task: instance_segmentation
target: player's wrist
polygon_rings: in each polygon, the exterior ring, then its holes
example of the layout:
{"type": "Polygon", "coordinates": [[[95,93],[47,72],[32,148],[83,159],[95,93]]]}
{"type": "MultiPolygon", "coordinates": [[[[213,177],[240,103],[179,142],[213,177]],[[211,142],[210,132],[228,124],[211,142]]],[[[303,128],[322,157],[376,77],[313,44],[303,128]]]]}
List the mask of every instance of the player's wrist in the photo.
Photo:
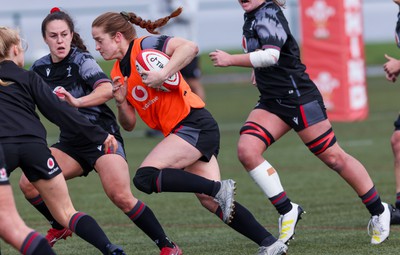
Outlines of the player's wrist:
{"type": "Polygon", "coordinates": [[[122,101],[115,100],[116,105],[117,107],[121,107],[123,105],[127,102],[126,100],[122,100],[122,101]]]}

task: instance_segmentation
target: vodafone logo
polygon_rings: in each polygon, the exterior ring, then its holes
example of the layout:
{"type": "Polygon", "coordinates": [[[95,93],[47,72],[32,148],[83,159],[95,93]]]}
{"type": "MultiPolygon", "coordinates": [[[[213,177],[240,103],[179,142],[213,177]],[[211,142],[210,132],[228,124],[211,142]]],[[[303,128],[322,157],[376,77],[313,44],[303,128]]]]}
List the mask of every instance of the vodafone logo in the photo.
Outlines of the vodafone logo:
{"type": "Polygon", "coordinates": [[[148,93],[146,89],[143,86],[139,85],[138,85],[133,88],[131,93],[133,98],[137,101],[141,102],[145,101],[148,97],[148,93]]]}
{"type": "Polygon", "coordinates": [[[53,159],[54,158],[49,158],[47,161],[47,166],[49,169],[53,169],[55,165],[55,163],[53,159]]]}

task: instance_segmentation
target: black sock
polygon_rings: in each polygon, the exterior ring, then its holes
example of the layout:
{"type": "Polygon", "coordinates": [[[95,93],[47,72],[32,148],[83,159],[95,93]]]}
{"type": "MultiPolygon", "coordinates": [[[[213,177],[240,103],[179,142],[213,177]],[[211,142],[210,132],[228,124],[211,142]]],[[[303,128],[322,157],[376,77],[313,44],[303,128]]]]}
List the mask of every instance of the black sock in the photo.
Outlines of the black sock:
{"type": "Polygon", "coordinates": [[[23,242],[22,247],[21,245],[20,252],[24,255],[45,255],[43,254],[49,255],[53,255],[57,254],[53,251],[48,242],[44,237],[37,232],[35,231],[34,231],[29,234],[28,235],[23,242]]]}
{"type": "MultiPolygon", "coordinates": [[[[247,210],[247,209],[237,202],[233,202],[235,203],[235,209],[233,220],[227,225],[256,243],[260,246],[269,246],[274,243],[277,239],[260,224],[254,217],[251,212],[247,210]]],[[[215,214],[218,216],[222,214],[221,208],[219,206],[215,214]]]]}
{"type": "Polygon", "coordinates": [[[272,205],[273,204],[280,215],[283,215],[289,212],[292,208],[291,200],[288,198],[285,191],[282,192],[275,196],[268,199],[271,201],[272,205]]]}
{"type": "Polygon", "coordinates": [[[81,212],[78,212],[72,216],[69,225],[69,229],[76,233],[80,237],[84,240],[91,244],[101,251],[103,254],[107,254],[106,245],[111,243],[108,238],[100,227],[97,223],[92,217],[81,212]]]}
{"type": "Polygon", "coordinates": [[[396,194],[396,198],[395,207],[398,209],[400,209],[400,192],[399,192],[397,193],[396,194]]]}
{"type": "Polygon", "coordinates": [[[367,192],[367,193],[361,196],[360,197],[365,205],[372,216],[376,215],[380,215],[384,210],[380,197],[374,186],[367,192]]]}
{"type": "Polygon", "coordinates": [[[139,201],[138,202],[131,211],[126,214],[143,232],[153,240],[160,249],[167,246],[172,248],[175,246],[171,242],[167,237],[161,225],[150,208],[146,206],[143,202],[139,201]]]}
{"type": "Polygon", "coordinates": [[[157,183],[161,184],[159,188],[159,192],[187,192],[205,194],[214,197],[217,193],[220,187],[220,182],[210,180],[198,175],[190,173],[180,169],[166,168],[161,170],[158,179],[157,183]]]}
{"type": "Polygon", "coordinates": [[[64,228],[62,225],[57,222],[51,214],[47,206],[44,202],[40,195],[39,195],[36,197],[31,199],[25,198],[48,220],[52,227],[53,228],[60,230],[64,228]]]}

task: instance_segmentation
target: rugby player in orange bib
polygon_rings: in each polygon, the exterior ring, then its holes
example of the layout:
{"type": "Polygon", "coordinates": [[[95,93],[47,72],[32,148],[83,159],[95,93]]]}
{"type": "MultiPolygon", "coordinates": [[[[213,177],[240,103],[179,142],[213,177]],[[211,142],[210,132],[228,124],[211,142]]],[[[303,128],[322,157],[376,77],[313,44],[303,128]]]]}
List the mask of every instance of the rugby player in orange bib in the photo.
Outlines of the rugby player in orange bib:
{"type": "MultiPolygon", "coordinates": [[[[105,60],[116,60],[110,75],[113,81],[113,94],[117,105],[119,122],[125,130],[132,131],[136,123],[136,112],[149,127],[162,131],[165,137],[162,141],[158,143],[142,162],[133,179],[134,185],[140,190],[148,194],[164,192],[184,192],[195,193],[201,204],[211,212],[215,214],[230,227],[255,242],[259,247],[258,254],[286,254],[287,246],[276,238],[263,227],[246,208],[234,200],[235,188],[235,182],[229,179],[221,181],[221,177],[217,157],[219,151],[220,137],[218,125],[210,113],[204,108],[205,104],[197,95],[192,92],[188,84],[182,79],[178,89],[165,92],[160,88],[168,78],[190,63],[199,50],[196,44],[183,38],[162,35],[158,36],[154,35],[138,38],[135,29],[132,24],[140,26],[153,34],[157,34],[156,29],[166,24],[170,18],[177,17],[183,9],[178,8],[171,15],[154,21],[144,20],[133,13],[122,12],[120,13],[108,12],[101,15],[92,22],[92,35],[96,44],[96,49],[105,60]],[[135,66],[136,58],[143,49],[154,49],[165,53],[170,57],[169,62],[159,71],[153,70],[138,72],[135,66]]],[[[171,201],[174,205],[178,201],[171,201]]]]}

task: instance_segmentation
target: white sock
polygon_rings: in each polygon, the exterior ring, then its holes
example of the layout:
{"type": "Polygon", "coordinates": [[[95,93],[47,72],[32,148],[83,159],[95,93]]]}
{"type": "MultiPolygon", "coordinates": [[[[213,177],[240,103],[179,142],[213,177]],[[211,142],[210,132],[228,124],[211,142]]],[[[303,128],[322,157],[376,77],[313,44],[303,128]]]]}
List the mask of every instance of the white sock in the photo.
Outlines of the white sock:
{"type": "Polygon", "coordinates": [[[270,198],[277,195],[282,192],[284,191],[284,190],[281,184],[279,176],[275,169],[265,160],[265,161],[258,166],[254,169],[250,171],[249,172],[249,173],[252,178],[262,190],[267,197],[270,198]]]}

